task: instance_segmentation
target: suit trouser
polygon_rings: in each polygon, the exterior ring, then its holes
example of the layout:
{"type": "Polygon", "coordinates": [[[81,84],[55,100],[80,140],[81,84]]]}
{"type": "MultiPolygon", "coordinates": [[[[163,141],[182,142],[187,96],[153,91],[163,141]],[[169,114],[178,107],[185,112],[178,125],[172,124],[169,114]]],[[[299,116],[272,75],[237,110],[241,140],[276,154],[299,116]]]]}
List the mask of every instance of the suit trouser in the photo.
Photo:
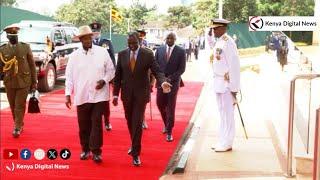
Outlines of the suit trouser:
{"type": "Polygon", "coordinates": [[[77,111],[79,130],[80,143],[82,147],[82,151],[89,152],[90,150],[95,154],[101,154],[101,149],[103,142],[102,116],[106,106],[106,101],[102,101],[104,102],[92,103],[87,103],[77,106],[77,111]]]}
{"type": "Polygon", "coordinates": [[[136,99],[134,99],[130,101],[123,101],[124,111],[125,109],[125,115],[127,122],[128,129],[130,134],[131,142],[131,155],[134,156],[139,156],[141,151],[142,128],[142,124],[144,116],[146,106],[147,102],[140,102],[136,99]]]}
{"type": "Polygon", "coordinates": [[[163,93],[162,88],[158,88],[157,91],[157,105],[162,117],[162,119],[163,121],[168,134],[172,134],[172,130],[174,126],[175,118],[175,111],[177,96],[179,88],[180,87],[173,87],[170,93],[163,93]]]}
{"type": "Polygon", "coordinates": [[[216,93],[216,97],[218,108],[220,115],[220,123],[218,131],[219,138],[217,146],[225,148],[226,147],[232,147],[233,142],[235,135],[235,128],[234,111],[234,107],[233,103],[234,101],[231,93],[229,89],[224,93],[216,93]]]}
{"type": "Polygon", "coordinates": [[[103,114],[104,118],[104,122],[106,126],[107,125],[110,123],[110,105],[109,101],[106,101],[106,108],[103,114]]]}
{"type": "Polygon", "coordinates": [[[26,106],[26,101],[27,97],[30,87],[25,87],[27,88],[6,88],[7,97],[9,102],[11,111],[13,116],[14,124],[15,128],[20,129],[24,124],[23,120],[24,118],[26,106]]]}

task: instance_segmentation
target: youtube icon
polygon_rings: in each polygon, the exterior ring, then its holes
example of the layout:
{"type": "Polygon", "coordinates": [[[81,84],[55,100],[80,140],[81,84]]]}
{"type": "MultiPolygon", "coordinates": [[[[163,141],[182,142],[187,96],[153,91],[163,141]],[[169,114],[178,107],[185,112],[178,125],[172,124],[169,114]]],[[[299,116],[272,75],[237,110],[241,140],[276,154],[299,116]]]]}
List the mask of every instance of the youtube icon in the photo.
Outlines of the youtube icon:
{"type": "Polygon", "coordinates": [[[12,159],[10,160],[14,159],[18,159],[18,153],[19,155],[18,150],[19,149],[4,149],[3,154],[3,158],[6,159],[12,159]]]}

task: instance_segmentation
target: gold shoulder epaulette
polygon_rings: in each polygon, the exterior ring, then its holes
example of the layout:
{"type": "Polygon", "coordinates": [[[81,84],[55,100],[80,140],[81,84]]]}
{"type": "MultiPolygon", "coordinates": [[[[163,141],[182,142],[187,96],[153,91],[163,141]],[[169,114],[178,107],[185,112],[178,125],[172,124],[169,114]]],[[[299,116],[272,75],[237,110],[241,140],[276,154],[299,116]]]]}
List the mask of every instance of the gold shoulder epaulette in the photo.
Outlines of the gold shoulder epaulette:
{"type": "Polygon", "coordinates": [[[225,34],[223,37],[224,42],[225,41],[229,40],[228,39],[228,38],[225,34]]]}

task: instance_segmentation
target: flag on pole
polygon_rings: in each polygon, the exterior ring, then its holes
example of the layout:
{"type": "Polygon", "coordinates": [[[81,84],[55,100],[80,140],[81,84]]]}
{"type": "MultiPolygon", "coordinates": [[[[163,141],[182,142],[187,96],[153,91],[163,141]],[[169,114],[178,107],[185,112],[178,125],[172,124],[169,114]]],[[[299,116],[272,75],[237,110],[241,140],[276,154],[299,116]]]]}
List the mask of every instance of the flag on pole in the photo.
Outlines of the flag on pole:
{"type": "Polygon", "coordinates": [[[123,18],[120,14],[118,10],[117,12],[117,10],[112,8],[111,12],[111,16],[113,20],[117,22],[122,21],[123,18]]]}

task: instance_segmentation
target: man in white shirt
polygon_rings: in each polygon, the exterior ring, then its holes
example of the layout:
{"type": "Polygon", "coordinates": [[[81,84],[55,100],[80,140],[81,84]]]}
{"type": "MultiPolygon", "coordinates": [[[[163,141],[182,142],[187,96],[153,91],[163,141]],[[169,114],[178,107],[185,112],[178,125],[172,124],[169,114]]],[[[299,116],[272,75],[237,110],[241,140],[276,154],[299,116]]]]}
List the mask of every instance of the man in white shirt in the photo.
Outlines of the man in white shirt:
{"type": "Polygon", "coordinates": [[[66,80],[65,85],[66,105],[70,110],[71,106],[71,94],[74,93],[74,103],[77,108],[80,141],[82,148],[82,152],[79,159],[84,160],[88,159],[91,151],[93,154],[93,160],[97,163],[102,162],[101,149],[103,143],[102,124],[101,122],[103,113],[109,100],[109,88],[108,83],[114,76],[115,70],[111,59],[107,51],[103,47],[97,46],[92,44],[92,40],[95,33],[91,31],[90,26],[83,26],[79,28],[79,35],[75,36],[74,39],[79,39],[82,43],[82,47],[71,54],[66,69],[66,80]]]}
{"type": "Polygon", "coordinates": [[[236,100],[236,95],[240,88],[240,65],[238,53],[236,45],[234,41],[230,36],[226,34],[227,28],[227,24],[231,22],[224,19],[214,19],[212,22],[212,27],[214,32],[214,36],[218,39],[214,45],[213,50],[213,55],[214,91],[216,92],[216,96],[218,107],[220,114],[220,124],[218,133],[219,137],[218,143],[211,148],[217,152],[223,152],[232,150],[232,146],[235,135],[234,107],[236,100]]]}

